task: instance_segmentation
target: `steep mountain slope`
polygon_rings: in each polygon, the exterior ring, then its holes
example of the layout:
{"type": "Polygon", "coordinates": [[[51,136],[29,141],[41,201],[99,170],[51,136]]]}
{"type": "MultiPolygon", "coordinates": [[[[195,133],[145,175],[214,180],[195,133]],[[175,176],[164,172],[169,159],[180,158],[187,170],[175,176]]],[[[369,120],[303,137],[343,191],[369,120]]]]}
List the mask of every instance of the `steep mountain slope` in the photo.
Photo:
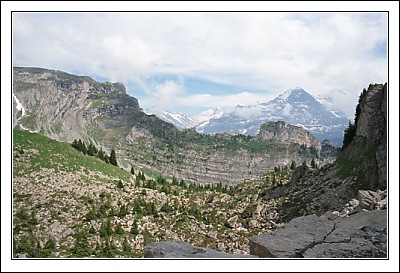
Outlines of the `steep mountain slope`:
{"type": "Polygon", "coordinates": [[[287,91],[273,100],[266,103],[259,103],[255,105],[238,106],[232,111],[223,115],[217,119],[213,119],[206,125],[197,127],[198,132],[214,134],[218,132],[234,132],[252,135],[256,135],[262,123],[269,121],[277,121],[282,120],[294,125],[300,126],[306,129],[317,137],[321,142],[326,139],[330,140],[337,146],[341,146],[343,137],[343,132],[349,122],[343,111],[328,109],[307,92],[300,88],[287,90],[287,91]]]}
{"type": "Polygon", "coordinates": [[[304,166],[297,169],[294,173],[289,183],[273,192],[268,193],[264,198],[283,198],[280,209],[283,221],[289,220],[294,216],[311,214],[315,213],[319,215],[327,211],[337,210],[341,208],[358,194],[358,190],[385,190],[387,186],[387,92],[387,84],[372,84],[361,94],[354,125],[349,126],[345,137],[350,139],[349,144],[343,148],[336,161],[317,170],[310,170],[304,166]],[[350,127],[356,130],[349,130],[350,127]]]}
{"type": "MultiPolygon", "coordinates": [[[[308,162],[319,157],[320,147],[306,147],[295,141],[284,143],[240,135],[220,134],[213,136],[199,134],[192,130],[185,130],[181,132],[171,124],[163,121],[154,115],[146,115],[139,106],[137,99],[126,94],[125,86],[118,83],[99,83],[88,77],[77,76],[63,72],[38,68],[14,68],[13,90],[15,107],[14,118],[17,126],[46,135],[54,139],[71,142],[75,139],[81,139],[88,143],[94,144],[108,153],[114,148],[118,156],[118,165],[128,170],[133,165],[147,171],[156,172],[191,180],[201,183],[213,183],[236,184],[248,179],[255,178],[272,170],[277,166],[288,166],[293,161],[300,165],[304,160],[308,162]]],[[[331,160],[332,154],[326,158],[331,160]]]]}

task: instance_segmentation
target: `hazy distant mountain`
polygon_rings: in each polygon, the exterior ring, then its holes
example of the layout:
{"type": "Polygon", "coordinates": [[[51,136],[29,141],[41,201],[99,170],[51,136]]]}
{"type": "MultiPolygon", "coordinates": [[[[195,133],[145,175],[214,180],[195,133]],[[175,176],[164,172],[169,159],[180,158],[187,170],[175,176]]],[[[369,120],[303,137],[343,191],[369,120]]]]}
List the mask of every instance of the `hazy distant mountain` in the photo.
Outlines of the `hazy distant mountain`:
{"type": "Polygon", "coordinates": [[[181,130],[187,128],[194,127],[198,124],[197,123],[193,118],[182,113],[174,113],[166,111],[164,111],[158,116],[162,119],[167,122],[171,123],[179,129],[181,130]]]}
{"type": "Polygon", "coordinates": [[[320,103],[323,99],[318,100],[301,88],[298,87],[293,89],[288,90],[274,99],[266,103],[259,103],[252,105],[238,105],[230,112],[223,115],[219,118],[210,120],[208,124],[202,127],[198,127],[198,131],[203,133],[214,134],[219,132],[240,133],[251,135],[257,135],[261,124],[268,121],[277,121],[282,120],[294,125],[300,126],[306,129],[315,135],[321,142],[325,139],[329,139],[337,146],[341,146],[344,130],[348,124],[348,120],[345,113],[339,110],[333,110],[333,100],[326,99],[324,104],[320,103]],[[329,107],[325,106],[329,104],[329,107]]]}
{"type": "Polygon", "coordinates": [[[314,97],[301,88],[298,87],[293,89],[288,90],[271,101],[264,103],[259,103],[252,105],[238,105],[231,111],[225,112],[218,108],[206,111],[196,116],[187,116],[183,114],[178,114],[165,112],[159,117],[181,129],[191,127],[195,127],[198,132],[209,134],[215,134],[220,132],[233,133],[239,133],[249,135],[256,135],[259,131],[261,124],[270,121],[277,121],[282,120],[294,125],[300,126],[306,129],[317,137],[321,142],[325,139],[329,139],[337,146],[342,146],[343,133],[348,124],[348,119],[343,111],[337,110],[340,106],[335,104],[335,101],[341,100],[347,96],[342,90],[335,90],[328,96],[323,96],[314,97]]]}
{"type": "MultiPolygon", "coordinates": [[[[163,120],[172,124],[180,130],[193,127],[201,128],[207,125],[211,119],[217,119],[221,117],[225,112],[219,108],[213,108],[215,109],[210,109],[203,112],[197,115],[188,115],[181,113],[175,113],[167,111],[162,112],[162,113],[157,115],[163,120]]],[[[149,114],[151,114],[154,112],[149,109],[145,111],[149,114]]]]}
{"type": "MultiPolygon", "coordinates": [[[[348,95],[343,91],[339,89],[335,89],[330,91],[328,95],[320,95],[315,97],[316,100],[322,104],[329,110],[335,110],[340,109],[344,101],[349,100],[348,95]]],[[[346,113],[349,119],[353,119],[354,113],[346,113]]]]}

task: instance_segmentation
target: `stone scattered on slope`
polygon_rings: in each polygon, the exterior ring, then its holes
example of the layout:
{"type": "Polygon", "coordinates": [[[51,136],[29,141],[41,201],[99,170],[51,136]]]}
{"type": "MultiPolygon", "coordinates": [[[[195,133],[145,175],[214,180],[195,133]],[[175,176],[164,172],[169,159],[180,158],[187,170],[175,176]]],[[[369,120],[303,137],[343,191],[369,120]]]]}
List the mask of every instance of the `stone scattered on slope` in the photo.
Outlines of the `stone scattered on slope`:
{"type": "Polygon", "coordinates": [[[198,247],[192,245],[188,243],[181,241],[165,241],[161,242],[157,242],[147,245],[144,251],[144,258],[259,258],[253,255],[237,254],[230,254],[206,248],[198,247]]]}
{"type": "Polygon", "coordinates": [[[334,258],[387,257],[387,210],[375,210],[362,212],[343,218],[335,216],[331,214],[326,214],[319,217],[315,215],[310,215],[296,218],[291,221],[282,229],[277,230],[270,234],[262,234],[254,236],[249,239],[250,249],[250,253],[258,256],[262,258],[291,258],[295,257],[314,258],[334,258]]]}

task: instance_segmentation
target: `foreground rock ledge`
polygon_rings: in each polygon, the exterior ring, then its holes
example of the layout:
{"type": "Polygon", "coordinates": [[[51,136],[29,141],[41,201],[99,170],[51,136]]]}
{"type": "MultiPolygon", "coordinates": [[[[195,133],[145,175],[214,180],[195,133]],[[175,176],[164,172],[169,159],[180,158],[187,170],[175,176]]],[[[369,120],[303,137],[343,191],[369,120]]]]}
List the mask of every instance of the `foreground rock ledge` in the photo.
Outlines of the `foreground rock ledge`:
{"type": "Polygon", "coordinates": [[[211,249],[199,247],[194,246],[188,243],[181,241],[166,241],[162,242],[157,242],[147,245],[144,251],[144,258],[259,258],[252,255],[238,254],[240,255],[226,253],[217,251],[211,249]]]}
{"type": "Polygon", "coordinates": [[[366,258],[370,257],[377,258],[387,258],[387,209],[361,212],[345,218],[337,217],[330,213],[321,216],[311,215],[296,218],[291,221],[282,229],[277,230],[270,234],[262,234],[254,236],[249,239],[250,253],[262,258],[366,258]]]}

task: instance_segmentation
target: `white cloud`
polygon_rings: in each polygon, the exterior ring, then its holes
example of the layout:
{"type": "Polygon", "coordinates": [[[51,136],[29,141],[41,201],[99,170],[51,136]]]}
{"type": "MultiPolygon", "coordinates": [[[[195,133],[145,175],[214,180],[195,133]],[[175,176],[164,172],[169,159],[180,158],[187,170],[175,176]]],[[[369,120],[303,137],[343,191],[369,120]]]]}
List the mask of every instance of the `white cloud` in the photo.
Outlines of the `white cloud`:
{"type": "Polygon", "coordinates": [[[203,94],[189,95],[182,97],[178,98],[177,103],[184,106],[188,106],[197,107],[201,105],[208,108],[220,107],[224,109],[234,107],[238,105],[250,105],[255,104],[261,100],[263,101],[267,101],[271,99],[271,97],[264,95],[260,95],[249,92],[241,92],[241,93],[229,95],[221,95],[203,94]]]}
{"type": "MultiPolygon", "coordinates": [[[[376,47],[387,40],[386,13],[270,13],[266,12],[254,13],[197,13],[97,13],[41,14],[15,13],[13,29],[14,41],[14,64],[21,66],[38,66],[52,68],[94,76],[106,77],[113,81],[132,82],[145,86],[145,78],[155,74],[180,75],[228,84],[245,86],[272,91],[276,96],[289,88],[300,86],[310,93],[317,95],[336,88],[346,91],[354,102],[344,106],[346,112],[352,112],[357,100],[359,92],[370,83],[387,81],[387,60],[376,56],[376,47]]],[[[177,103],[190,104],[189,99],[197,99],[196,104],[215,105],[212,100],[220,98],[212,95],[187,95],[179,99],[177,103]]],[[[238,95],[226,96],[221,102],[226,105],[243,103],[250,95],[238,95]]]]}
{"type": "Polygon", "coordinates": [[[158,114],[172,107],[176,106],[179,102],[179,97],[184,93],[184,89],[183,82],[179,80],[179,82],[167,80],[167,81],[158,84],[154,84],[146,89],[148,96],[148,100],[147,98],[141,106],[145,108],[151,108],[151,111],[158,114]]]}
{"type": "Polygon", "coordinates": [[[288,104],[287,104],[282,111],[282,115],[286,116],[290,116],[291,115],[292,105],[288,104]]]}

